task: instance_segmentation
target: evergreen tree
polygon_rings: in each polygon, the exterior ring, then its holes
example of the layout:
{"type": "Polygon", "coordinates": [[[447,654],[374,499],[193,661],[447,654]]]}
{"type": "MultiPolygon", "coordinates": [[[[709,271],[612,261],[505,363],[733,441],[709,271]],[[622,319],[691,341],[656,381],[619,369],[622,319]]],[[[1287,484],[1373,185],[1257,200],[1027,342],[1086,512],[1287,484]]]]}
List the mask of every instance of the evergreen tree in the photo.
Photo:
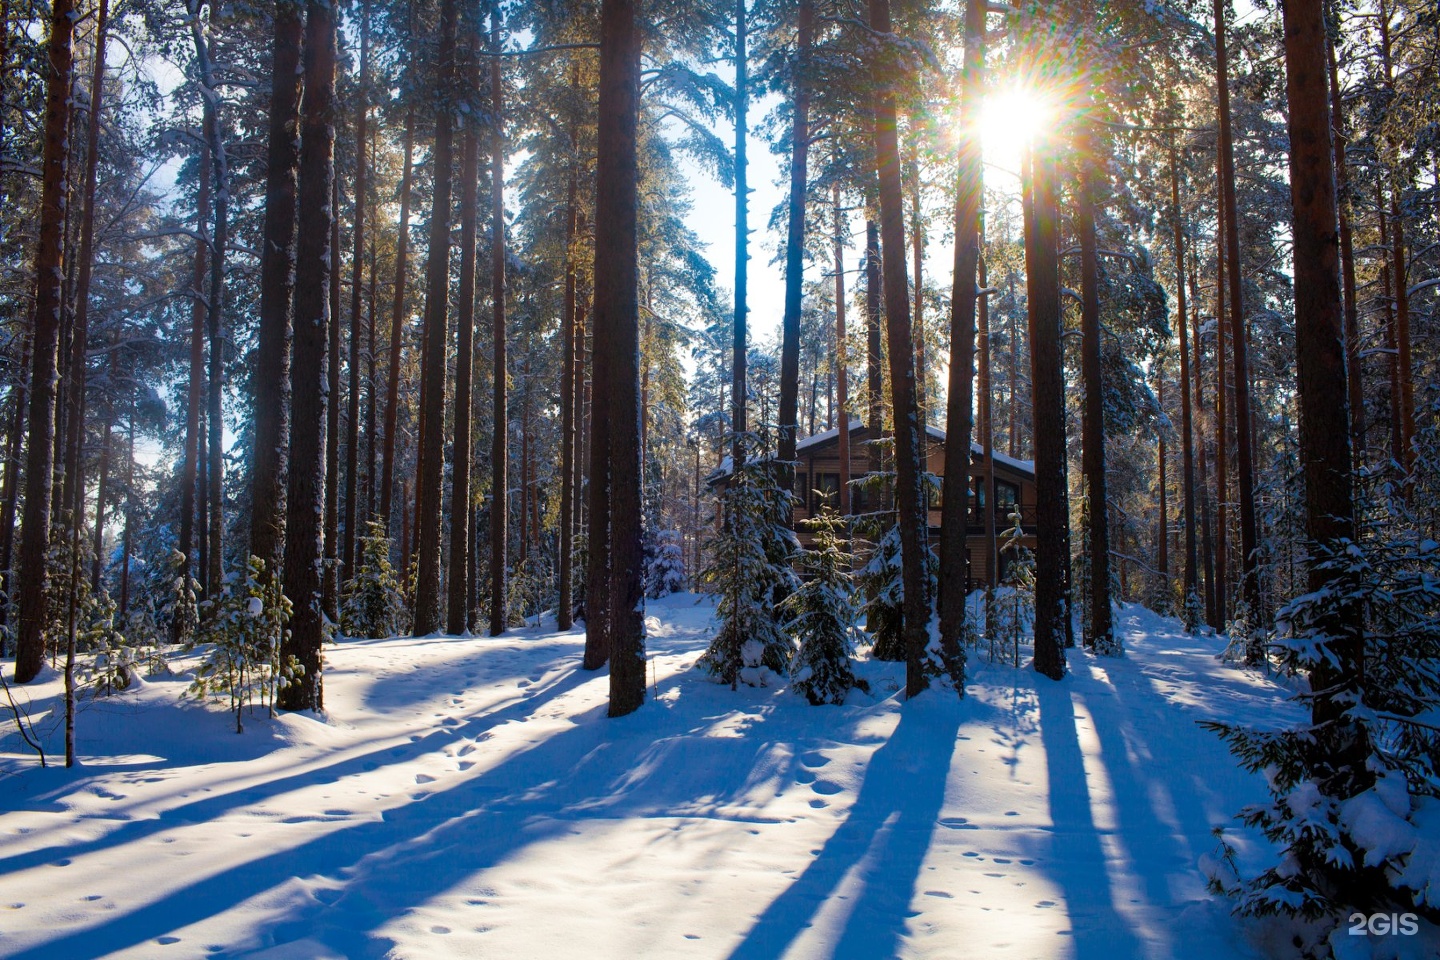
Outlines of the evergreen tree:
{"type": "Polygon", "coordinates": [[[800,564],[808,577],[786,601],[785,610],[793,616],[782,627],[799,645],[791,667],[792,687],[813,705],[843,703],[851,688],[869,689],[864,681],[856,678],[853,669],[853,633],[857,610],[850,573],[853,558],[844,548],[841,537],[846,525],[845,520],[827,505],[818,516],[804,523],[814,537],[814,546],[804,551],[800,564]]]}

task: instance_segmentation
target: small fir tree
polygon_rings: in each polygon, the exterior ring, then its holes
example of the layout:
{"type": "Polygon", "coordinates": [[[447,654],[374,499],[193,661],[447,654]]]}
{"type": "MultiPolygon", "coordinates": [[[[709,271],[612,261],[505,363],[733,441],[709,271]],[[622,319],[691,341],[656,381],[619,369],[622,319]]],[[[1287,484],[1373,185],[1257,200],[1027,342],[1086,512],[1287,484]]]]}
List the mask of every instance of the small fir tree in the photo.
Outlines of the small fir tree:
{"type": "Polygon", "coordinates": [[[646,575],[646,595],[653,599],[684,590],[686,581],[684,553],[680,531],[665,530],[658,533],[654,554],[647,560],[646,575]]]}
{"type": "Polygon", "coordinates": [[[1019,667],[1019,653],[1023,639],[1033,631],[1034,611],[1035,564],[1032,552],[1021,542],[1024,534],[1018,507],[1010,514],[1011,526],[1002,534],[1001,555],[1008,558],[1008,564],[1002,582],[1002,588],[991,607],[992,621],[986,626],[990,640],[990,661],[1010,660],[1015,666],[1019,667]]]}
{"type": "Polygon", "coordinates": [[[376,520],[367,522],[366,534],[361,540],[359,565],[354,578],[347,584],[340,611],[341,629],[344,635],[352,637],[383,638],[395,636],[405,628],[407,619],[405,596],[389,557],[391,545],[383,524],[376,520]]]}
{"type": "Polygon", "coordinates": [[[792,667],[792,687],[814,705],[843,703],[850,689],[857,687],[868,691],[868,684],[855,677],[853,669],[853,633],[857,610],[850,570],[853,557],[844,549],[841,535],[846,522],[827,505],[818,516],[803,523],[814,534],[814,546],[803,553],[802,565],[809,578],[786,600],[785,609],[793,615],[783,628],[799,642],[799,650],[792,667]]]}
{"type": "MultiPolygon", "coordinates": [[[[716,613],[721,628],[697,664],[711,675],[734,688],[739,681],[763,687],[787,675],[794,645],[781,629],[776,612],[777,597],[782,600],[795,590],[798,580],[791,565],[799,544],[789,525],[792,509],[792,494],[778,484],[775,461],[768,459],[743,463],[733,474],[721,498],[721,526],[712,546],[712,564],[701,576],[718,594],[716,613]]],[[[747,448],[756,445],[752,434],[741,438],[747,448]]]]}
{"type": "Polygon", "coordinates": [[[173,571],[171,595],[168,599],[172,643],[187,645],[193,642],[199,623],[199,611],[197,597],[200,591],[200,584],[188,574],[188,565],[184,554],[177,550],[172,552],[171,565],[173,571]]]}

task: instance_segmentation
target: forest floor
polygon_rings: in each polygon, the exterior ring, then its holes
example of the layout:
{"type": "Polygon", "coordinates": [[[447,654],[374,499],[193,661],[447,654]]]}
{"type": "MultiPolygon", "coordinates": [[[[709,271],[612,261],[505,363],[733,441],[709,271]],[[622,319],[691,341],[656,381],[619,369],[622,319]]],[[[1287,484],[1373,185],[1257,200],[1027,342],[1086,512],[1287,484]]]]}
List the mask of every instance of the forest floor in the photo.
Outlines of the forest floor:
{"type": "MultiPolygon", "coordinates": [[[[1222,743],[1195,721],[1212,718],[1273,727],[1296,716],[1282,684],[1218,660],[1224,638],[1184,636],[1177,623],[1129,606],[1117,615],[1127,655],[1108,660],[1069,650],[1072,674],[1060,684],[974,654],[967,699],[940,689],[901,703],[902,664],[862,661],[872,694],[853,692],[845,706],[812,707],[787,690],[720,687],[692,667],[711,631],[709,602],[680,594],[649,605],[652,700],[629,718],[606,719],[607,674],[580,670],[583,632],[521,629],[499,638],[346,640],[327,650],[324,715],[247,716],[243,735],[223,707],[180,700],[185,678],[152,678],[116,696],[85,702],[77,720],[79,766],[41,771],[7,724],[0,749],[0,955],[13,958],[238,956],[316,960],[337,957],[793,957],[1238,958],[1274,955],[1263,926],[1239,923],[1207,893],[1198,862],[1217,848],[1212,829],[1266,794],[1262,778],[1240,771],[1222,743]]],[[[53,673],[18,691],[52,751],[60,749],[59,679],[53,673]]],[[[1243,831],[1232,837],[1247,858],[1264,853],[1243,831]]]]}

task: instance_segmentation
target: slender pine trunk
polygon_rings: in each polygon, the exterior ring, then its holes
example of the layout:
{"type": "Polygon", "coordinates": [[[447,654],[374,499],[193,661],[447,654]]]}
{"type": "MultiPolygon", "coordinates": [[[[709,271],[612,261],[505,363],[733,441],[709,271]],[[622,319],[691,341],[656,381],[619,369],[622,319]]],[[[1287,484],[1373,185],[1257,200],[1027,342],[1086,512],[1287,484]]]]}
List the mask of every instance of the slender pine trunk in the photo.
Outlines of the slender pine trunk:
{"type": "Polygon", "coordinates": [[[507,393],[508,383],[506,301],[507,291],[504,210],[504,92],[499,50],[501,29],[499,7],[497,1],[491,8],[491,46],[490,73],[492,126],[490,147],[491,181],[491,270],[493,319],[492,438],[491,457],[490,572],[491,604],[489,628],[491,636],[498,636],[507,627],[508,559],[508,429],[507,393]]]}

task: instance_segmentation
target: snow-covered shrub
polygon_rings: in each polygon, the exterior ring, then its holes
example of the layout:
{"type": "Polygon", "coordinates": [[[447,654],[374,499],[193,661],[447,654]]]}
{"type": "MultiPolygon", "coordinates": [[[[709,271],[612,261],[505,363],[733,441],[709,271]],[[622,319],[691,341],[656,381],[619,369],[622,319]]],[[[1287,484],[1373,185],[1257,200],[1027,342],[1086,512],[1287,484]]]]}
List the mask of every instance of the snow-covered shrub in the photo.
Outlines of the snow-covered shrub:
{"type": "Polygon", "coordinates": [[[1239,818],[1262,831],[1279,849],[1279,862],[1255,876],[1242,876],[1228,855],[1211,870],[1211,888],[1236,898],[1238,912],[1257,915],[1283,914],[1323,920],[1343,935],[1347,912],[1411,912],[1440,919],[1440,700],[1440,547],[1433,539],[1404,534],[1372,522],[1362,542],[1340,541],[1331,549],[1312,547],[1320,567],[1335,576],[1324,589],[1300,595],[1279,612],[1280,635],[1275,644],[1292,668],[1311,677],[1333,675],[1325,666],[1336,662],[1330,625],[1340,611],[1355,611],[1362,620],[1363,668],[1336,688],[1299,695],[1306,702],[1323,697],[1335,714],[1286,729],[1263,732],[1232,724],[1212,723],[1247,770],[1265,772],[1272,800],[1243,810],[1239,818]]]}
{"type": "Polygon", "coordinates": [[[1001,587],[995,594],[990,604],[987,627],[987,637],[989,641],[989,658],[991,662],[1009,661],[1019,667],[1019,651],[1023,640],[1033,632],[1034,610],[1035,563],[1030,550],[1022,544],[1023,530],[1018,509],[1010,515],[1011,525],[1002,535],[1000,553],[1009,559],[1001,587]]]}
{"type": "Polygon", "coordinates": [[[812,704],[843,703],[851,687],[867,688],[865,681],[856,678],[853,669],[853,631],[858,612],[850,572],[852,555],[844,549],[840,534],[846,525],[844,520],[827,505],[818,516],[802,523],[814,534],[814,546],[804,552],[801,563],[808,577],[786,601],[785,609],[793,616],[783,627],[800,645],[792,667],[792,687],[812,704]]]}
{"type": "Polygon", "coordinates": [[[1203,603],[1197,592],[1192,589],[1187,592],[1181,612],[1181,620],[1186,633],[1193,635],[1198,632],[1205,616],[1203,603]]]}
{"type": "Polygon", "coordinates": [[[289,599],[284,596],[279,579],[266,577],[264,560],[251,555],[245,579],[229,576],[218,599],[212,604],[204,623],[188,647],[192,649],[207,645],[187,694],[201,699],[226,696],[235,719],[237,732],[243,732],[242,713],[246,708],[263,707],[272,714],[277,693],[305,668],[292,657],[282,659],[281,648],[292,608],[289,599]]]}
{"type": "MultiPolygon", "coordinates": [[[[757,686],[769,685],[788,674],[793,645],[780,626],[775,606],[795,589],[798,580],[791,565],[799,544],[789,524],[792,513],[792,494],[777,482],[778,465],[772,460],[747,461],[734,471],[721,498],[721,525],[712,545],[712,563],[701,575],[718,596],[716,615],[721,628],[697,664],[717,679],[734,687],[738,681],[757,686]]],[[[752,434],[742,440],[749,446],[754,443],[752,434]]]]}
{"type": "Polygon", "coordinates": [[[169,601],[171,641],[178,644],[188,644],[192,642],[199,624],[199,614],[197,597],[200,592],[200,584],[188,574],[186,556],[176,549],[171,555],[171,565],[173,572],[173,584],[169,601]]]}
{"type": "Polygon", "coordinates": [[[866,619],[866,631],[873,636],[872,658],[900,663],[906,659],[903,632],[903,600],[904,592],[901,541],[898,527],[892,523],[874,545],[867,562],[857,573],[857,582],[864,596],[862,609],[866,619]]]}
{"type": "Polygon", "coordinates": [[[648,559],[645,574],[646,593],[652,600],[684,589],[686,580],[683,540],[679,530],[664,530],[657,533],[654,553],[648,559]]]}
{"type": "Polygon", "coordinates": [[[344,635],[353,637],[382,638],[395,636],[404,628],[407,617],[405,598],[398,578],[389,558],[391,543],[380,521],[372,520],[367,523],[365,536],[361,537],[359,565],[355,575],[346,586],[340,610],[341,630],[344,635]]]}

